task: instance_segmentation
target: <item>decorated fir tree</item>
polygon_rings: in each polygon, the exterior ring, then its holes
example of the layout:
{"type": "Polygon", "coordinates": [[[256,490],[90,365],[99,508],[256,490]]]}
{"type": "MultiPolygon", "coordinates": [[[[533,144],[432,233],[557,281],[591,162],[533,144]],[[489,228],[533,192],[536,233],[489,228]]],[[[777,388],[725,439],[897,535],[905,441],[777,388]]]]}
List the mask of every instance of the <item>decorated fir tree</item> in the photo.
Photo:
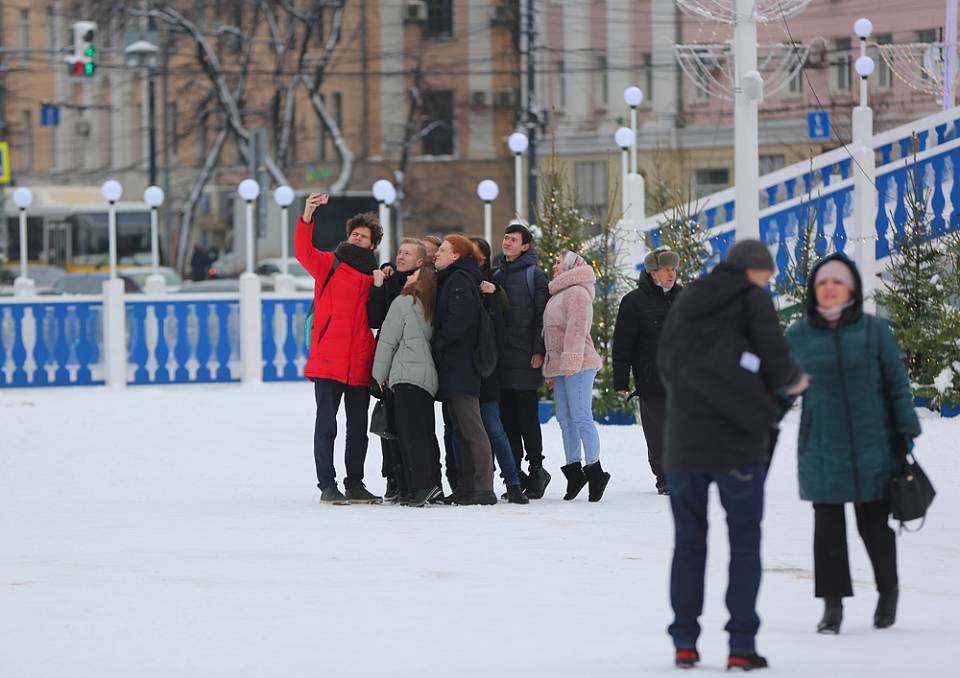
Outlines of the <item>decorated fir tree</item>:
{"type": "Polygon", "coordinates": [[[830,253],[830,240],[822,241],[819,246],[821,251],[817,252],[817,225],[820,200],[815,200],[806,200],[799,205],[799,220],[795,245],[788,249],[788,259],[781,276],[776,277],[774,286],[778,296],[779,314],[782,326],[785,328],[804,317],[808,293],[808,276],[818,260],[830,253]]]}
{"type": "Polygon", "coordinates": [[[680,188],[663,185],[658,189],[662,200],[666,200],[670,206],[665,210],[666,217],[661,220],[658,226],[659,240],[654,239],[654,233],[648,232],[643,235],[648,248],[666,247],[678,254],[679,262],[677,277],[680,282],[685,285],[703,276],[717,262],[713,260],[709,242],[712,235],[707,227],[696,218],[697,209],[689,191],[685,193],[680,188]]]}

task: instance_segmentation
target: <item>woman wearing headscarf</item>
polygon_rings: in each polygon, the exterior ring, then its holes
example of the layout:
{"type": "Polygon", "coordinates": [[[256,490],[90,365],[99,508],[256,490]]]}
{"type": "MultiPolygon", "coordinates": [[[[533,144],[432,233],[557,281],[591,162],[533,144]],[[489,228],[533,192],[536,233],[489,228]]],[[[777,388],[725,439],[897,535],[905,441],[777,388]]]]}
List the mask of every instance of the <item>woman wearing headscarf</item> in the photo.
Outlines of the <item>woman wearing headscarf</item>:
{"type": "Polygon", "coordinates": [[[913,448],[913,439],[920,434],[920,425],[914,409],[909,381],[896,340],[886,322],[864,312],[861,279],[853,263],[842,254],[833,254],[817,264],[808,277],[806,316],[787,331],[793,359],[810,377],[810,387],[804,392],[798,448],[800,498],[813,503],[815,596],[825,600],[824,615],[817,628],[821,633],[839,633],[842,617],[842,599],[853,595],[848,559],[844,504],[853,502],[858,530],[871,560],[879,597],[873,620],[875,628],[887,628],[895,623],[898,595],[898,581],[895,534],[887,522],[891,510],[887,487],[898,467],[898,457],[913,448]]]}
{"type": "Polygon", "coordinates": [[[600,442],[592,411],[593,383],[602,362],[593,345],[591,334],[596,278],[593,270],[582,257],[573,252],[567,252],[554,263],[553,278],[549,285],[550,297],[544,312],[544,338],[546,349],[544,376],[553,383],[557,418],[561,428],[566,463],[561,469],[567,480],[566,500],[573,500],[585,485],[589,484],[589,501],[599,501],[611,476],[600,465],[600,442]]]}

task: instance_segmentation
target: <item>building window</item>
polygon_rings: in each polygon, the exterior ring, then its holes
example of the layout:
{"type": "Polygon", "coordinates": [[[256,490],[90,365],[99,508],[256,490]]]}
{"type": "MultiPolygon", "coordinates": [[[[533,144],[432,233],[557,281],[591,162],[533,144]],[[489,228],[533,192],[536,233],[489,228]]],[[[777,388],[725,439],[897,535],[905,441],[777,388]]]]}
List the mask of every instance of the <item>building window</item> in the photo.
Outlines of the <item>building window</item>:
{"type": "MultiPolygon", "coordinates": [[[[48,6],[46,15],[47,19],[48,39],[48,47],[55,52],[59,49],[59,33],[57,29],[55,9],[53,6],[48,6]]],[[[50,55],[50,62],[55,63],[63,57],[55,53],[50,55]]]]}
{"type": "MultiPolygon", "coordinates": [[[[940,50],[932,46],[930,47],[921,47],[918,61],[920,65],[920,76],[923,81],[931,81],[930,74],[938,72],[940,68],[939,62],[941,58],[940,50]]],[[[915,43],[932,43],[937,41],[937,29],[927,29],[925,30],[916,31],[915,38],[915,43]]]]}
{"type": "Polygon", "coordinates": [[[714,68],[714,66],[712,58],[707,50],[698,49],[696,53],[698,62],[696,73],[696,77],[693,83],[693,97],[696,101],[701,102],[708,101],[710,97],[709,90],[710,77],[708,72],[714,68]]]}
{"type": "Polygon", "coordinates": [[[29,60],[29,52],[27,51],[30,47],[30,37],[29,14],[29,9],[20,9],[19,14],[19,29],[20,47],[24,50],[22,53],[22,60],[25,62],[29,60]]]}
{"type": "Polygon", "coordinates": [[[111,83],[107,78],[101,79],[100,94],[101,98],[100,119],[100,141],[102,165],[108,169],[113,167],[113,146],[114,142],[113,135],[112,114],[111,99],[110,95],[111,89],[111,83]]]}
{"type": "Polygon", "coordinates": [[[563,110],[566,106],[566,89],[565,64],[563,60],[558,60],[556,63],[557,89],[557,104],[560,110],[563,110]]]}
{"type": "Polygon", "coordinates": [[[599,220],[604,218],[606,214],[608,191],[607,185],[608,177],[608,166],[606,161],[584,161],[575,163],[576,206],[579,212],[586,217],[594,217],[599,220]]]}
{"type": "Polygon", "coordinates": [[[851,42],[851,38],[839,38],[834,40],[834,50],[835,54],[833,84],[835,91],[840,92],[850,92],[852,88],[852,63],[851,42]]]}
{"type": "Polygon", "coordinates": [[[787,81],[787,95],[793,97],[798,97],[802,95],[803,91],[804,69],[803,65],[799,63],[802,57],[802,45],[798,43],[794,43],[794,50],[791,54],[791,69],[796,68],[796,73],[787,81]]]}
{"type": "Polygon", "coordinates": [[[422,142],[422,155],[443,156],[454,155],[454,129],[453,110],[454,92],[449,90],[435,90],[423,92],[423,109],[424,117],[422,130],[424,134],[422,142]]]}
{"type": "Polygon", "coordinates": [[[649,53],[641,53],[639,58],[640,72],[639,77],[637,81],[643,83],[644,101],[652,100],[653,94],[653,78],[652,55],[649,53]]]}
{"type": "Polygon", "coordinates": [[[759,157],[759,173],[761,176],[767,174],[777,171],[785,167],[785,154],[769,154],[765,155],[761,154],[759,157]]]}
{"type": "Polygon", "coordinates": [[[453,37],[453,0],[427,0],[427,12],[426,33],[427,37],[444,38],[453,37]]]}
{"type": "Polygon", "coordinates": [[[600,56],[597,61],[597,68],[599,76],[599,99],[601,106],[605,108],[609,103],[609,79],[608,60],[606,56],[600,56]]]}
{"type": "MultiPolygon", "coordinates": [[[[893,86],[893,73],[888,63],[878,54],[875,55],[876,67],[875,85],[878,90],[890,90],[893,86]]],[[[892,44],[893,41],[891,33],[878,34],[873,37],[877,45],[885,45],[892,44]]]]}
{"type": "Polygon", "coordinates": [[[729,169],[698,169],[693,172],[692,179],[694,195],[699,198],[721,191],[729,187],[729,169]]]}
{"type": "Polygon", "coordinates": [[[22,113],[22,137],[23,141],[22,154],[22,163],[21,168],[25,171],[32,171],[34,167],[34,134],[32,118],[32,111],[25,109],[22,113]]]}

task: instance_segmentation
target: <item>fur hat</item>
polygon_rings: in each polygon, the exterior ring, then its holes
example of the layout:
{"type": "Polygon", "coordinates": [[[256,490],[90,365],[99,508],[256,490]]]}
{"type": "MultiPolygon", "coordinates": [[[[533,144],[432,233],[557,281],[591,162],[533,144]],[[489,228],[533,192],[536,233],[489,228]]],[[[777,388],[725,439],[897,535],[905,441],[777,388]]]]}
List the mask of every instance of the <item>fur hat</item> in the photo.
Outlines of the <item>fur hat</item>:
{"type": "Polygon", "coordinates": [[[648,253],[644,258],[644,267],[646,271],[651,272],[656,271],[662,268],[671,268],[676,269],[679,265],[679,255],[664,246],[648,253]]]}
{"type": "Polygon", "coordinates": [[[773,259],[766,245],[756,239],[746,239],[736,243],[727,253],[726,262],[729,266],[742,270],[753,269],[771,271],[775,271],[776,267],[773,259]]]}

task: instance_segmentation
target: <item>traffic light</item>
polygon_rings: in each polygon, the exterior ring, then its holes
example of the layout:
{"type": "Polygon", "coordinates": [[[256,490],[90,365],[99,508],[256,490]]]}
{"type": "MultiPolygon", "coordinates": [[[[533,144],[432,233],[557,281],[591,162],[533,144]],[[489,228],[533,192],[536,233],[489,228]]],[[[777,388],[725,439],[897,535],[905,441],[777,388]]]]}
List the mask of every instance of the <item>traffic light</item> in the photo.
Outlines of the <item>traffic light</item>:
{"type": "Polygon", "coordinates": [[[77,77],[90,77],[95,75],[97,50],[95,44],[97,29],[97,23],[89,21],[77,21],[72,26],[72,38],[73,54],[67,59],[69,75],[77,77]]]}

